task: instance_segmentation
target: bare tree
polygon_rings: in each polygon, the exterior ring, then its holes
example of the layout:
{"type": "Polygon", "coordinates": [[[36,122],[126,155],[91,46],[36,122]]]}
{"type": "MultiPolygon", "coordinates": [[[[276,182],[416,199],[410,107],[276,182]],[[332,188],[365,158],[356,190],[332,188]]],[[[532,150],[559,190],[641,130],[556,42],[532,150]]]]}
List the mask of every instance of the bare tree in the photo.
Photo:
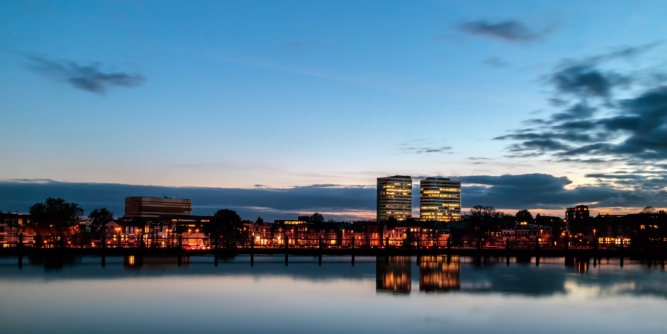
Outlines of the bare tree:
{"type": "Polygon", "coordinates": [[[651,206],[646,206],[641,210],[640,214],[655,214],[656,212],[656,210],[651,206]]]}

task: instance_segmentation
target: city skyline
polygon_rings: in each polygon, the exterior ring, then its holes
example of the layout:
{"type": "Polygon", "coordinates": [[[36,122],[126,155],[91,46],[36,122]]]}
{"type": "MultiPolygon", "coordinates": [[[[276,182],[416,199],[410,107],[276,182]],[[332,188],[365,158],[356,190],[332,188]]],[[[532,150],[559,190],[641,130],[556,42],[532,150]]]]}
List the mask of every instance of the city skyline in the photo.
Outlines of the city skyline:
{"type": "MultiPolygon", "coordinates": [[[[408,194],[398,204],[409,204],[410,210],[406,208],[401,209],[399,221],[408,218],[431,220],[422,215],[422,203],[434,204],[430,194],[424,195],[424,189],[438,189],[438,197],[443,196],[447,199],[434,199],[439,205],[448,206],[443,210],[427,210],[461,218],[470,213],[473,206],[484,206],[493,208],[500,212],[504,210],[487,204],[503,199],[494,195],[493,191],[488,191],[482,194],[471,192],[472,200],[462,194],[465,186],[461,181],[440,177],[426,177],[418,178],[397,175],[377,178],[377,187],[355,187],[353,192],[332,188],[331,197],[311,192],[311,187],[298,187],[290,190],[265,188],[261,189],[226,189],[186,187],[178,188],[108,184],[65,184],[66,191],[56,188],[48,189],[60,183],[46,180],[37,183],[29,182],[18,189],[9,189],[5,192],[0,192],[0,199],[6,207],[27,207],[48,197],[58,198],[67,194],[68,199],[79,204],[86,213],[103,206],[114,212],[116,217],[121,217],[123,212],[127,213],[128,201],[147,201],[165,199],[178,202],[187,201],[188,214],[201,215],[211,215],[221,208],[233,209],[246,219],[262,218],[266,220],[288,220],[300,215],[318,213],[326,215],[335,220],[375,220],[382,221],[395,214],[388,215],[384,207],[394,202],[385,198],[394,197],[394,193],[383,193],[387,187],[398,188],[408,194]],[[306,206],[313,203],[327,203],[333,206],[341,202],[358,209],[340,211],[328,211],[326,207],[321,207],[317,210],[303,210],[304,201],[306,206]],[[271,196],[256,196],[258,191],[272,193],[271,196]],[[466,206],[462,205],[462,199],[477,204],[466,206]],[[280,209],[271,209],[264,205],[268,203],[280,209]],[[235,201],[241,205],[231,205],[225,204],[235,201]],[[441,185],[455,188],[439,188],[441,185]],[[366,209],[373,204],[374,210],[366,209]],[[398,187],[392,182],[401,182],[398,187]],[[135,196],[138,192],[144,196],[135,196]],[[419,183],[412,183],[413,178],[419,183]],[[404,183],[409,178],[410,183],[404,183]]],[[[554,205],[552,209],[530,210],[535,214],[554,216],[566,218],[571,205],[554,205]]],[[[590,214],[620,214],[617,212],[605,212],[593,207],[590,214]]],[[[516,211],[527,210],[518,208],[503,211],[511,215],[516,211]]],[[[28,211],[4,209],[6,213],[16,212],[24,214],[28,211]]],[[[458,220],[449,218],[441,221],[458,220]]],[[[578,207],[586,206],[577,202],[578,207]]],[[[8,186],[0,183],[0,188],[8,186]]]]}
{"type": "Polygon", "coordinates": [[[232,208],[246,215],[280,218],[316,211],[339,216],[374,218],[375,179],[381,175],[442,176],[463,182],[462,212],[475,205],[489,205],[503,211],[528,210],[562,216],[564,208],[587,203],[593,213],[633,213],[648,205],[664,209],[667,170],[664,134],[667,67],[663,59],[665,24],[660,14],[667,6],[661,1],[598,3],[571,1],[523,3],[436,1],[388,4],[384,2],[308,2],[260,3],[207,2],[166,6],[159,2],[15,2],[0,3],[0,72],[0,118],[4,126],[0,138],[3,162],[0,168],[0,210],[26,212],[28,205],[49,196],[62,197],[92,209],[128,196],[162,196],[209,199],[198,201],[192,212],[206,214],[214,205],[232,208]]]}
{"type": "Polygon", "coordinates": [[[658,333],[666,330],[667,260],[667,33],[666,0],[426,0],[404,1],[370,0],[0,0],[0,292],[0,333],[180,333],[191,331],[246,333],[535,333],[658,333]],[[550,324],[553,315],[568,320],[550,324]]]}

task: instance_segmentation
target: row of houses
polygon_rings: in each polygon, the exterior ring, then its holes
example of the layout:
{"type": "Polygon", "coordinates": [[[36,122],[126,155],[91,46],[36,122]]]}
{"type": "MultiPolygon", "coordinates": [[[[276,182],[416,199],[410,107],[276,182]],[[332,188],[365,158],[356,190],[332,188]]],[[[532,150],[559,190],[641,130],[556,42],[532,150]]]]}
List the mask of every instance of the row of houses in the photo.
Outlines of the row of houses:
{"type": "Polygon", "coordinates": [[[255,223],[250,226],[249,238],[253,239],[254,244],[260,246],[279,247],[287,245],[289,247],[402,247],[408,246],[417,247],[446,247],[449,239],[449,230],[433,223],[403,225],[393,224],[378,224],[374,222],[311,223],[305,222],[298,224],[286,224],[278,221],[274,223],[255,223]]]}
{"type": "Polygon", "coordinates": [[[4,248],[17,244],[48,246],[57,244],[84,247],[169,247],[204,248],[222,244],[240,247],[357,247],[446,247],[450,244],[488,247],[549,245],[553,246],[578,245],[611,247],[628,246],[632,243],[659,245],[667,241],[667,213],[646,211],[641,214],[591,216],[588,206],[580,205],[566,210],[564,220],[558,217],[537,215],[536,218],[505,215],[486,217],[465,216],[460,220],[447,222],[407,220],[401,222],[389,219],[382,222],[372,221],[324,222],[321,216],[317,217],[301,216],[296,220],[277,220],[272,223],[237,220],[229,222],[214,216],[197,216],[191,214],[191,203],[172,199],[138,198],[147,203],[136,205],[137,198],[127,198],[126,203],[126,216],[97,226],[88,221],[82,221],[77,225],[55,233],[40,232],[34,228],[29,215],[0,213],[0,243],[4,248]],[[146,207],[156,210],[155,200],[161,205],[174,200],[182,212],[161,215],[154,212],[147,212],[146,207]]]}

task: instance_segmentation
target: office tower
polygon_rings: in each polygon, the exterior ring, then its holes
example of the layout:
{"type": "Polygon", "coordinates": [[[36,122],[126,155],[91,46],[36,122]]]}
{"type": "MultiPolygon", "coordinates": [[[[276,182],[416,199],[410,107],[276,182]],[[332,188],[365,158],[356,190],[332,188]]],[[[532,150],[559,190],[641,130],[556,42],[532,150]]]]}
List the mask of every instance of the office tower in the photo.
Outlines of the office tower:
{"type": "Polygon", "coordinates": [[[392,217],[400,221],[407,219],[412,217],[412,178],[409,176],[396,176],[377,178],[377,221],[380,222],[392,217]]]}
{"type": "Polygon", "coordinates": [[[447,222],[460,220],[461,216],[461,181],[453,181],[448,178],[434,177],[430,177],[420,181],[420,217],[422,221],[440,221],[447,222]]]}

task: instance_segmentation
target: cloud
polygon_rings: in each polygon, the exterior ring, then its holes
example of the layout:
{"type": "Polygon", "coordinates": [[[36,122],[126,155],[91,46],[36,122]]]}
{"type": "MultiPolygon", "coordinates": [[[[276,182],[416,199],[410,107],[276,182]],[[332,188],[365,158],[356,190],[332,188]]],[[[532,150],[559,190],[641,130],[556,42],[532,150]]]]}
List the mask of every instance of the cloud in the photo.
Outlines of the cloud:
{"type": "Polygon", "coordinates": [[[328,42],[320,41],[293,41],[295,42],[291,42],[284,46],[285,49],[293,51],[301,51],[308,48],[323,47],[328,45],[328,42]]]}
{"type": "Polygon", "coordinates": [[[566,108],[564,112],[553,114],[552,119],[560,121],[565,121],[574,119],[589,118],[597,111],[597,109],[588,105],[588,104],[584,102],[580,102],[568,108],[566,108]]]}
{"type": "Polygon", "coordinates": [[[589,65],[575,64],[577,65],[567,66],[557,71],[552,75],[551,80],[558,93],[565,94],[571,94],[583,97],[609,97],[613,88],[620,87],[627,87],[631,82],[631,78],[611,72],[603,72],[589,65]]]}
{"type": "Polygon", "coordinates": [[[632,59],[645,53],[650,51],[655,48],[663,44],[663,41],[657,41],[655,42],[637,46],[625,47],[617,48],[606,53],[604,53],[585,59],[584,62],[589,63],[598,63],[611,60],[618,59],[623,59],[627,60],[632,59]]]}
{"type": "Polygon", "coordinates": [[[81,65],[71,61],[50,59],[45,57],[29,54],[25,56],[28,61],[28,68],[55,80],[63,82],[77,89],[100,94],[104,94],[108,88],[115,87],[133,87],[138,86],[144,83],[145,79],[142,75],[113,71],[104,71],[100,64],[95,63],[88,65],[81,65]]]}
{"type": "Polygon", "coordinates": [[[485,20],[478,20],[464,23],[456,26],[458,30],[469,34],[479,36],[497,39],[509,42],[531,42],[536,41],[542,38],[546,35],[551,32],[551,28],[546,28],[539,31],[533,30],[523,23],[517,20],[509,20],[493,22],[485,20]]]}
{"type": "Polygon", "coordinates": [[[449,153],[452,149],[452,147],[448,146],[442,146],[438,147],[406,147],[402,148],[403,151],[407,153],[413,153],[417,154],[426,153],[449,153]]]}
{"type": "Polygon", "coordinates": [[[587,203],[592,207],[629,207],[634,208],[649,205],[660,207],[664,206],[664,201],[667,197],[667,193],[663,191],[638,191],[620,190],[612,187],[602,186],[580,186],[573,189],[564,188],[573,182],[566,177],[558,177],[546,174],[525,174],[521,175],[483,176],[464,176],[452,178],[463,182],[462,197],[462,206],[469,207],[476,205],[490,205],[497,208],[512,209],[532,208],[547,209],[561,209],[578,204],[587,203]]]}
{"type": "Polygon", "coordinates": [[[451,153],[452,147],[443,145],[444,146],[438,146],[426,141],[422,139],[416,139],[400,145],[400,150],[407,154],[438,153],[451,153]]]}
{"type": "Polygon", "coordinates": [[[506,67],[509,65],[505,61],[499,58],[496,57],[492,57],[485,60],[484,59],[484,63],[492,67],[497,68],[501,68],[506,67]]]}
{"type": "Polygon", "coordinates": [[[557,96],[547,99],[556,110],[545,120],[533,122],[537,127],[528,131],[521,129],[514,130],[512,134],[496,137],[497,140],[510,140],[518,141],[507,146],[513,157],[524,157],[531,154],[540,155],[550,155],[558,161],[563,161],[587,163],[595,161],[599,162],[620,161],[627,163],[650,160],[658,161],[667,159],[667,85],[647,88],[636,88],[632,86],[637,76],[636,72],[620,73],[602,68],[608,61],[633,59],[655,48],[661,43],[653,43],[640,46],[623,48],[579,60],[569,60],[561,62],[548,77],[545,83],[551,86],[557,96]]]}
{"type": "MultiPolygon", "coordinates": [[[[260,216],[267,220],[294,218],[301,213],[322,212],[327,216],[359,217],[374,218],[376,205],[376,188],[366,186],[343,186],[327,184],[278,189],[270,188],[220,188],[152,186],[100,183],[75,183],[46,180],[9,180],[0,182],[0,211],[10,211],[27,212],[30,205],[42,201],[48,197],[60,197],[80,204],[87,213],[98,207],[107,207],[120,217],[123,213],[125,196],[163,196],[193,199],[193,214],[209,215],[220,209],[234,209],[245,219],[255,219],[260,216]]],[[[663,207],[667,196],[664,191],[648,188],[637,191],[620,190],[609,186],[589,186],[565,189],[573,183],[566,177],[558,177],[546,174],[524,174],[495,176],[484,175],[451,177],[451,179],[462,181],[462,206],[487,205],[505,209],[560,209],[582,203],[592,203],[590,207],[601,207],[610,205],[633,208],[646,206],[663,207]]],[[[418,207],[419,192],[415,192],[413,206],[418,207]]],[[[657,175],[654,182],[662,182],[667,179],[657,175]]]]}
{"type": "Polygon", "coordinates": [[[143,196],[187,198],[193,200],[193,213],[198,214],[212,214],[219,209],[226,208],[236,210],[245,219],[255,219],[258,215],[268,219],[281,219],[293,218],[301,212],[310,212],[347,213],[351,216],[367,216],[370,210],[375,210],[375,189],[359,186],[318,185],[280,189],[268,188],[221,188],[152,186],[100,183],[76,183],[41,180],[34,182],[27,180],[0,181],[0,211],[12,211],[27,212],[30,205],[42,201],[48,197],[61,197],[81,204],[87,214],[94,209],[104,206],[114,211],[116,215],[122,215],[124,211],[124,198],[131,196],[143,196]]]}

